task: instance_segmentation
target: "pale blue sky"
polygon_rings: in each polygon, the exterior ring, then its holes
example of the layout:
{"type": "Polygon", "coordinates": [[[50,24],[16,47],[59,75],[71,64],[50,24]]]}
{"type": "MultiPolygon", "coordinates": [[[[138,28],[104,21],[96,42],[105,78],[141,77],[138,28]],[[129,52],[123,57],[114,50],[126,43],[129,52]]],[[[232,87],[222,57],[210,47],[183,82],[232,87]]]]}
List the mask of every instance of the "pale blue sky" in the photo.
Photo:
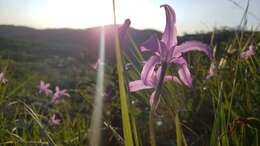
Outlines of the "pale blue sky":
{"type": "MultiPolygon", "coordinates": [[[[117,6],[117,12],[118,22],[122,22],[126,18],[130,18],[132,22],[132,27],[142,29],[147,28],[151,28],[163,31],[165,23],[165,17],[164,10],[159,6],[162,4],[169,4],[175,9],[177,16],[177,25],[178,33],[189,32],[189,33],[201,31],[201,30],[206,31],[211,30],[215,27],[226,26],[235,27],[239,24],[244,11],[238,8],[228,0],[116,0],[117,6]]],[[[112,0],[0,0],[0,24],[6,24],[23,25],[38,28],[58,28],[62,27],[73,28],[85,28],[113,23],[112,12],[112,0]]],[[[260,22],[260,0],[251,0],[251,4],[249,10],[251,13],[258,17],[258,19],[250,15],[248,17],[248,27],[257,26],[260,22]]],[[[246,5],[246,0],[232,0],[238,3],[244,8],[246,5]]]]}

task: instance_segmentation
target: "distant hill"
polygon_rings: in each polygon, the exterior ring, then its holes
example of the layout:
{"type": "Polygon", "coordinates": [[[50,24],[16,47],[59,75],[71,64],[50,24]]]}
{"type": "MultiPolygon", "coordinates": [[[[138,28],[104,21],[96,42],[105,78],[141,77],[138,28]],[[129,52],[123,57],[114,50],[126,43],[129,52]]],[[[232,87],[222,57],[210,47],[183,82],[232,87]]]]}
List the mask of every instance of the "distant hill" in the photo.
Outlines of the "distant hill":
{"type": "MultiPolygon", "coordinates": [[[[24,53],[29,56],[33,56],[39,58],[46,58],[54,56],[67,57],[80,58],[84,57],[86,62],[94,62],[97,58],[98,54],[99,42],[100,37],[101,27],[96,27],[85,29],[37,29],[21,26],[4,25],[0,25],[0,55],[3,54],[1,51],[6,50],[6,55],[12,58],[12,56],[11,54],[20,54],[24,53]]],[[[154,30],[138,30],[130,27],[129,33],[136,45],[139,46],[144,41],[152,34],[156,34],[160,39],[161,33],[154,30]]],[[[114,50],[114,42],[113,25],[105,26],[106,50],[107,59],[110,61],[113,60],[114,50]]],[[[220,47],[221,42],[226,42],[234,38],[237,33],[233,30],[227,30],[217,30],[214,32],[213,43],[219,47],[220,47]]],[[[212,31],[207,33],[195,34],[190,34],[183,36],[177,38],[180,43],[187,40],[198,40],[208,44],[211,42],[212,36],[212,31]]],[[[124,43],[125,45],[123,48],[127,53],[133,49],[133,46],[129,39],[126,39],[124,43]]],[[[245,37],[249,36],[253,32],[245,32],[245,37]]],[[[259,31],[256,35],[259,36],[259,31]]],[[[13,58],[14,59],[18,59],[19,58],[13,58]]]]}
{"type": "MultiPolygon", "coordinates": [[[[60,56],[66,55],[65,56],[79,57],[84,53],[88,56],[90,56],[89,60],[93,61],[97,56],[97,51],[99,47],[99,43],[101,27],[97,27],[86,29],[35,29],[27,27],[17,26],[4,25],[0,25],[0,39],[2,39],[2,44],[0,41],[0,49],[3,49],[3,45],[8,48],[7,43],[3,44],[3,39],[13,41],[14,44],[11,44],[11,46],[15,44],[14,42],[20,44],[19,49],[24,49],[26,48],[32,51],[31,53],[40,54],[43,56],[55,55],[60,56]]],[[[134,39],[137,45],[139,44],[149,37],[153,33],[160,35],[160,33],[156,31],[152,30],[137,30],[132,28],[128,31],[134,39]]],[[[113,31],[113,26],[105,26],[106,49],[111,58],[111,56],[114,44],[113,31]]],[[[131,41],[127,40],[126,44],[129,44],[131,41]]],[[[15,48],[19,46],[13,46],[15,48]]]]}
{"type": "MultiPolygon", "coordinates": [[[[35,29],[27,27],[4,25],[0,25],[0,71],[4,70],[4,67],[8,66],[8,70],[13,73],[13,79],[22,81],[33,76],[37,78],[35,81],[42,80],[46,80],[56,82],[63,82],[60,84],[73,84],[79,81],[91,80],[95,80],[96,71],[90,67],[97,61],[100,37],[101,27],[98,27],[86,29],[35,29]]],[[[114,39],[113,26],[105,26],[106,62],[109,65],[114,65],[114,39]]],[[[152,34],[157,34],[160,36],[159,32],[152,30],[138,30],[131,28],[129,32],[137,46],[148,38],[152,34]]],[[[124,39],[124,52],[130,57],[136,54],[130,53],[133,47],[129,39],[124,39]]]]}

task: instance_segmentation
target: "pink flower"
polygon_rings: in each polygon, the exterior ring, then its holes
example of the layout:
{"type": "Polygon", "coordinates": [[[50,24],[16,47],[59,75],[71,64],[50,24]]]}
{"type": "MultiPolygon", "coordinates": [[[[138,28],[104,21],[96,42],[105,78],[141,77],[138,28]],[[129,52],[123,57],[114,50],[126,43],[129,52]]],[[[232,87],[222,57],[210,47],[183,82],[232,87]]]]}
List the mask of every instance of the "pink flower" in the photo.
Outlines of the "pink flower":
{"type": "MultiPolygon", "coordinates": [[[[160,74],[162,69],[160,66],[157,71],[150,72],[149,77],[146,84],[145,84],[143,80],[136,80],[129,83],[129,90],[130,92],[134,92],[145,89],[151,89],[153,88],[154,90],[150,97],[149,102],[151,106],[156,102],[155,100],[155,96],[156,90],[155,90],[159,83],[160,79],[160,74]]],[[[164,82],[167,81],[174,81],[181,85],[182,85],[182,82],[175,76],[166,75],[165,77],[164,75],[164,82]]]]}
{"type": "Polygon", "coordinates": [[[60,90],[60,89],[57,85],[55,89],[56,91],[53,96],[52,98],[52,102],[54,103],[58,103],[61,97],[65,96],[70,97],[70,95],[68,94],[66,89],[60,90]]]}
{"type": "Polygon", "coordinates": [[[168,5],[161,5],[163,6],[160,6],[165,8],[166,18],[166,24],[164,32],[163,32],[161,40],[160,40],[154,35],[153,35],[147,40],[142,44],[140,48],[141,52],[150,52],[153,54],[146,62],[142,70],[141,74],[141,78],[146,85],[147,83],[149,73],[154,71],[155,66],[164,64],[168,65],[173,64],[177,64],[179,67],[178,71],[179,77],[183,84],[189,87],[193,86],[192,85],[192,78],[190,72],[188,68],[188,64],[185,59],[183,55],[184,53],[192,51],[200,51],[204,53],[211,59],[212,57],[212,53],[210,48],[205,44],[201,42],[197,41],[187,41],[180,44],[178,44],[177,37],[176,22],[176,18],[175,11],[168,5]]]}
{"type": "Polygon", "coordinates": [[[47,96],[50,96],[52,93],[53,92],[49,89],[50,85],[49,83],[45,83],[44,81],[40,81],[39,89],[39,93],[42,94],[42,93],[47,96]]]}
{"type": "Polygon", "coordinates": [[[166,17],[166,24],[165,29],[160,40],[157,36],[153,35],[147,40],[142,44],[140,48],[141,52],[151,52],[152,56],[146,61],[142,69],[141,74],[141,80],[133,81],[129,83],[129,88],[130,92],[133,92],[149,88],[154,88],[159,91],[154,91],[150,97],[150,106],[157,105],[159,100],[155,93],[159,94],[162,84],[166,79],[172,80],[180,84],[190,87],[192,86],[192,77],[188,67],[188,64],[186,60],[183,55],[184,53],[192,51],[200,51],[204,53],[211,59],[212,57],[212,52],[208,45],[198,41],[188,41],[178,44],[177,37],[176,22],[176,18],[175,11],[168,5],[161,5],[165,9],[166,17]],[[172,64],[178,65],[178,76],[170,76],[169,79],[167,75],[165,76],[167,67],[172,64]],[[155,71],[155,70],[159,65],[161,68],[161,72],[155,71]],[[154,74],[158,74],[157,75],[156,79],[154,74]]]}
{"type": "Polygon", "coordinates": [[[53,125],[57,125],[61,124],[62,120],[60,116],[59,115],[55,113],[56,114],[53,114],[51,118],[49,120],[49,124],[53,126],[53,125]]]}
{"type": "Polygon", "coordinates": [[[254,55],[255,55],[256,51],[255,53],[255,47],[252,45],[250,45],[248,50],[244,51],[240,53],[240,58],[245,59],[246,59],[254,55]]]}

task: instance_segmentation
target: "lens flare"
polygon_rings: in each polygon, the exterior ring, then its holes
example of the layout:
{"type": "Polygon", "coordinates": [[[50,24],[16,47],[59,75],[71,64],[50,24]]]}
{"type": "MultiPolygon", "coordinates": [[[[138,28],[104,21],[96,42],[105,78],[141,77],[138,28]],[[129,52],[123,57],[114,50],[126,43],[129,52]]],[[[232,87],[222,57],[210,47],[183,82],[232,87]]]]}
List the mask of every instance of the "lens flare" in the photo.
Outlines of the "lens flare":
{"type": "Polygon", "coordinates": [[[96,92],[94,105],[93,106],[94,108],[92,116],[91,127],[90,142],[90,146],[95,146],[99,145],[100,139],[101,128],[102,118],[103,100],[104,82],[104,76],[105,66],[104,68],[105,62],[105,30],[102,26],[100,38],[99,57],[99,62],[97,76],[96,92]]]}

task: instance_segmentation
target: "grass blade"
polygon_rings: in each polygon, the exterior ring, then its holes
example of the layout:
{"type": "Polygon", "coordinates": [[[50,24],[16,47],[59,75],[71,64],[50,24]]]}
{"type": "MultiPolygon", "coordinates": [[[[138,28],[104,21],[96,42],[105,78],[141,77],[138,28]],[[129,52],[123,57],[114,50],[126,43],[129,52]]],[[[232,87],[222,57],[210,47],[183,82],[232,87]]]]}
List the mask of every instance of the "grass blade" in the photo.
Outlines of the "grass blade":
{"type": "Polygon", "coordinates": [[[124,76],[123,64],[122,63],[121,53],[119,41],[119,37],[116,24],[116,19],[115,4],[115,0],[113,0],[113,11],[114,17],[115,41],[115,45],[116,63],[118,75],[119,87],[119,92],[121,105],[121,109],[123,125],[124,141],[126,146],[133,146],[133,141],[131,128],[130,123],[129,113],[128,106],[128,97],[126,92],[124,76]]]}

